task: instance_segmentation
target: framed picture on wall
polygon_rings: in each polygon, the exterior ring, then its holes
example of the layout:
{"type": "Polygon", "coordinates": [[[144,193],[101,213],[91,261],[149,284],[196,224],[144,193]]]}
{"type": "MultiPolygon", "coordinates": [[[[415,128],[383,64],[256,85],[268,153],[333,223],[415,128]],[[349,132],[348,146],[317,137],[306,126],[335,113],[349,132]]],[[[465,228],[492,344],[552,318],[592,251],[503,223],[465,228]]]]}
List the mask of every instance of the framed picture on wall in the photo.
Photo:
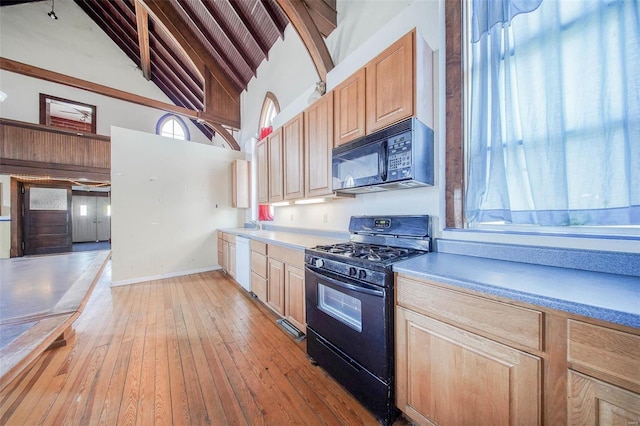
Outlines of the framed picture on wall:
{"type": "Polygon", "coordinates": [[[59,128],[84,133],[96,133],[96,106],[40,93],[40,124],[59,128]]]}

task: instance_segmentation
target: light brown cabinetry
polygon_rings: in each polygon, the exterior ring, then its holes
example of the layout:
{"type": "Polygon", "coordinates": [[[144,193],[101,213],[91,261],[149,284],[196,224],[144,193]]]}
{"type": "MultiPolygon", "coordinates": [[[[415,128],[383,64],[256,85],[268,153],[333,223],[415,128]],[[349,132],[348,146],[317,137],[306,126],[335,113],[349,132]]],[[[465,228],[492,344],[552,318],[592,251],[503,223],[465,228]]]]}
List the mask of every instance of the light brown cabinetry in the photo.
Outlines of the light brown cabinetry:
{"type": "Polygon", "coordinates": [[[366,115],[365,104],[365,68],[362,68],[333,89],[334,97],[334,146],[336,147],[366,135],[365,123],[366,115]]]}
{"type": "Polygon", "coordinates": [[[253,240],[251,242],[251,291],[255,294],[257,298],[266,303],[267,299],[267,244],[253,240]]]}
{"type": "Polygon", "coordinates": [[[276,313],[287,320],[301,331],[306,332],[305,304],[304,293],[304,252],[275,244],[269,244],[259,248],[260,252],[253,251],[254,246],[252,241],[252,291],[276,313]],[[261,271],[266,271],[264,277],[261,271]]]}
{"type": "Polygon", "coordinates": [[[257,199],[258,203],[269,203],[269,181],[268,150],[267,139],[262,139],[257,143],[256,148],[257,179],[257,199]]]}
{"type": "Polygon", "coordinates": [[[246,160],[237,159],[232,161],[231,165],[232,171],[232,207],[237,208],[250,208],[250,162],[246,160]]]}
{"type": "Polygon", "coordinates": [[[268,267],[267,290],[267,303],[274,311],[281,315],[284,315],[284,302],[285,296],[284,292],[285,288],[285,272],[284,263],[278,260],[269,257],[267,263],[268,267]]]}
{"type": "Polygon", "coordinates": [[[304,197],[304,145],[303,140],[304,136],[303,127],[303,113],[300,113],[285,124],[282,128],[282,141],[284,149],[284,200],[300,199],[304,197]]]}
{"type": "Polygon", "coordinates": [[[236,273],[235,274],[236,257],[236,250],[235,235],[223,232],[219,232],[218,237],[218,252],[219,262],[224,272],[225,272],[235,279],[236,273]]]}
{"type": "Polygon", "coordinates": [[[567,323],[567,360],[569,364],[568,377],[569,425],[625,425],[640,424],[640,361],[640,336],[622,331],[580,321],[569,319],[567,323]]]}
{"type": "Polygon", "coordinates": [[[414,114],[414,107],[415,88],[414,84],[415,74],[414,69],[415,31],[412,31],[385,50],[366,65],[366,132],[370,133],[388,126],[414,114]]]}
{"type": "Polygon", "coordinates": [[[269,202],[276,202],[284,200],[283,169],[283,152],[282,129],[280,128],[271,133],[267,138],[268,175],[268,198],[269,202]]]}
{"type": "Polygon", "coordinates": [[[288,264],[285,267],[285,310],[284,315],[286,319],[302,332],[306,334],[305,288],[305,280],[304,269],[288,264]]]}
{"type": "Polygon", "coordinates": [[[323,96],[304,112],[305,127],[305,197],[314,197],[332,194],[332,159],[333,137],[333,92],[329,92],[323,96]]]}
{"type": "Polygon", "coordinates": [[[361,69],[334,88],[334,146],[336,147],[410,117],[415,116],[429,127],[433,127],[433,52],[421,36],[414,29],[384,50],[361,69]]]}
{"type": "Polygon", "coordinates": [[[420,424],[464,425],[469,424],[501,424],[536,425],[542,423],[542,361],[540,357],[505,344],[514,340],[521,341],[517,346],[539,347],[542,334],[541,313],[531,310],[443,288],[428,282],[409,279],[401,276],[397,279],[396,336],[396,354],[397,406],[414,421],[420,424]],[[513,336],[523,330],[524,337],[513,336]]]}

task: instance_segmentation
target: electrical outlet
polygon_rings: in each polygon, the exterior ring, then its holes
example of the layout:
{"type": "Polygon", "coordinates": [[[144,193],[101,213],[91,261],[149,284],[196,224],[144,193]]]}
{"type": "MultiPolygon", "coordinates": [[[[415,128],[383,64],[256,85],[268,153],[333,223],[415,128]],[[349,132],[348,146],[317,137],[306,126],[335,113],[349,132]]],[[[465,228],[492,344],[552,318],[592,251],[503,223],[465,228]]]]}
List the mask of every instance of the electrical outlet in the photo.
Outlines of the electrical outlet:
{"type": "Polygon", "coordinates": [[[325,213],[323,216],[323,222],[326,223],[328,222],[328,213],[325,213]]]}

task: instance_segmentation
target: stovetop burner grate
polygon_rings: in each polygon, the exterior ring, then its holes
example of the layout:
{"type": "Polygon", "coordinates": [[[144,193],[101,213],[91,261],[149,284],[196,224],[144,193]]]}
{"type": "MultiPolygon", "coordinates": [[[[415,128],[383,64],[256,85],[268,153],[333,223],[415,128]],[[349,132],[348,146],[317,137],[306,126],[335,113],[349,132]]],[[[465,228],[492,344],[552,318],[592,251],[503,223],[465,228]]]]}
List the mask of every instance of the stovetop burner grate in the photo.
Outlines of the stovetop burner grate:
{"type": "Polygon", "coordinates": [[[359,243],[348,242],[331,245],[317,246],[315,250],[351,258],[363,259],[374,262],[381,262],[393,260],[398,260],[406,257],[418,252],[417,250],[396,247],[359,243]]]}

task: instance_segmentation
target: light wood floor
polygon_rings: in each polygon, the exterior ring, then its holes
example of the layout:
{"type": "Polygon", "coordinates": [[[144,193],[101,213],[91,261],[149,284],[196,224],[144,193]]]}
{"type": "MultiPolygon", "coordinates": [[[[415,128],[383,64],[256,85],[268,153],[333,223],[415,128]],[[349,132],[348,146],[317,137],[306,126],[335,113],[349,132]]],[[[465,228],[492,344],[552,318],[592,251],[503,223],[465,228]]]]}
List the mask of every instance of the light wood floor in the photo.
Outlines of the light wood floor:
{"type": "Polygon", "coordinates": [[[71,425],[116,424],[162,425],[289,424],[376,424],[375,419],[353,398],[318,367],[313,367],[306,357],[304,343],[297,343],[275,324],[275,316],[219,271],[111,288],[109,263],[82,313],[74,325],[76,333],[67,346],[45,352],[0,393],[0,425],[67,424],[71,425]]]}

